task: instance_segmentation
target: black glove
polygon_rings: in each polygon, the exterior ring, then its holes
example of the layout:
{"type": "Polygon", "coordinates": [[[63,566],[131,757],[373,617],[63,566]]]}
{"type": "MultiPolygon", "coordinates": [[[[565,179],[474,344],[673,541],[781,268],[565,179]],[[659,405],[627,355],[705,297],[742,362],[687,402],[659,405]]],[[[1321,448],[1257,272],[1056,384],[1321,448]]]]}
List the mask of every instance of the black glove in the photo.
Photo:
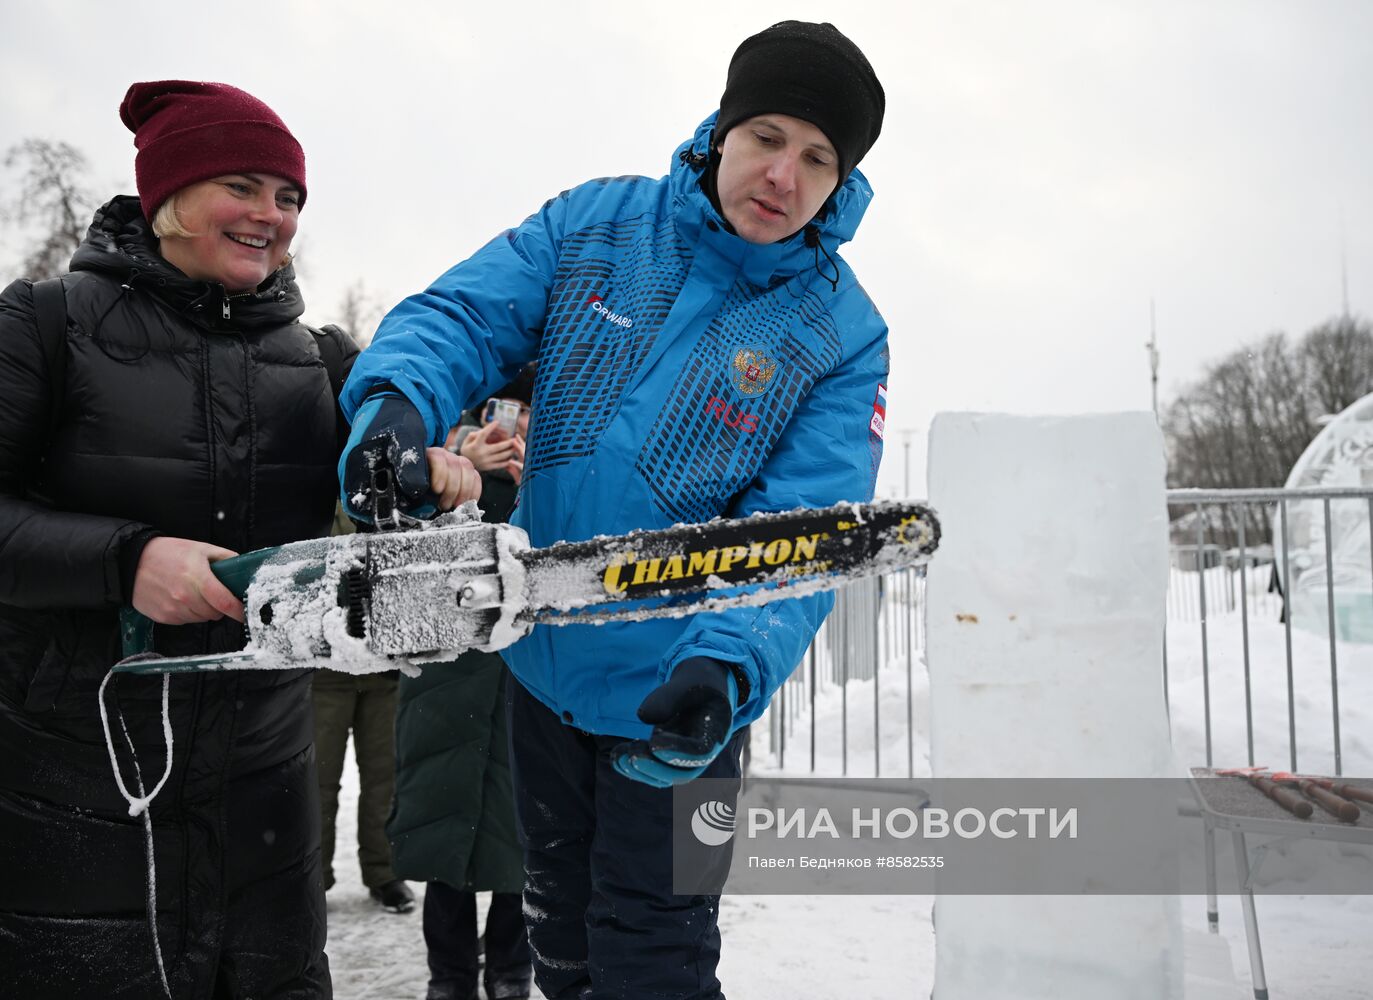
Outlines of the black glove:
{"type": "Polygon", "coordinates": [[[629,741],[615,748],[612,763],[617,772],[631,779],[662,788],[689,781],[700,775],[721,751],[730,735],[734,712],[739,700],[738,682],[730,665],[709,657],[694,657],[683,661],[674,668],[668,680],[649,693],[638,709],[639,719],[655,727],[648,741],[629,741]]]}
{"type": "Polygon", "coordinates": [[[385,393],[369,397],[356,412],[349,438],[338,466],[344,510],[355,520],[372,523],[391,514],[387,508],[392,500],[399,511],[414,517],[428,517],[436,511],[435,498],[431,491],[426,453],[429,438],[422,416],[409,400],[399,394],[385,393]],[[378,485],[384,485],[388,473],[391,479],[388,496],[378,496],[378,485]]]}

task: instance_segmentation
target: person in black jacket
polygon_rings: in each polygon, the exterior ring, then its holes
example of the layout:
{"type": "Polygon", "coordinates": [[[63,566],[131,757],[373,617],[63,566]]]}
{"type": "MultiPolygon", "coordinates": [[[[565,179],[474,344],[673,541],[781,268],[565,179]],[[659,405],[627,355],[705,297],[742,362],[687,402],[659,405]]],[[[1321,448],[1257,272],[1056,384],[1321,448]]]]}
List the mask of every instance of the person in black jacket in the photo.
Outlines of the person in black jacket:
{"type": "MultiPolygon", "coordinates": [[[[27,998],[320,998],[330,996],[308,671],[244,671],[156,678],[122,675],[101,686],[120,651],[118,608],[129,604],[153,620],[156,652],[175,655],[230,651],[245,643],[241,605],[213,576],[209,563],[231,554],[327,533],[334,508],[334,464],[341,444],[336,395],[357,351],[345,335],[300,324],[303,308],[288,254],[306,192],[303,152],[280,118],[258,99],[226,85],[167,81],[132,85],[120,113],[135,135],[138,197],[117,197],[99,210],[61,285],[67,321],[48,344],[31,281],[17,280],[0,294],[0,971],[0,995],[27,998]],[[111,766],[130,791],[161,791],[142,815],[126,801],[111,766]]],[[[429,459],[442,505],[475,493],[475,473],[435,448],[429,459]]]]}

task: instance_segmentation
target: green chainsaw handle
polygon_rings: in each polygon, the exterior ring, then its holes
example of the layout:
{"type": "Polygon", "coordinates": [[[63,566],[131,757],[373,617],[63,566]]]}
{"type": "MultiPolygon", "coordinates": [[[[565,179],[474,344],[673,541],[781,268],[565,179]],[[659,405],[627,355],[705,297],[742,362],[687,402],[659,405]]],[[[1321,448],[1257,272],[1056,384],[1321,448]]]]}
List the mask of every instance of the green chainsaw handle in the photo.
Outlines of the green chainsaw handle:
{"type": "MultiPolygon", "coordinates": [[[[281,550],[278,545],[215,561],[210,564],[216,578],[240,600],[244,600],[249,586],[260,566],[281,550]]],[[[120,612],[120,626],[123,658],[153,652],[153,621],[129,606],[124,606],[120,612]]]]}

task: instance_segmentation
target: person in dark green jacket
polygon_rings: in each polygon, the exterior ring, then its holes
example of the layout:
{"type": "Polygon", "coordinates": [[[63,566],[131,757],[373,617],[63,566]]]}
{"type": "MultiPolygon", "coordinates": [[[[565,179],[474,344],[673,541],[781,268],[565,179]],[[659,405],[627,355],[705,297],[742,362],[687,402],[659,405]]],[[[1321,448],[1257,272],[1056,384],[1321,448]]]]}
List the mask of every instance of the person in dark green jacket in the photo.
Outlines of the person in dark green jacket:
{"type": "MultiPolygon", "coordinates": [[[[532,968],[521,900],[524,878],[523,857],[516,833],[505,707],[508,670],[499,654],[468,651],[455,662],[425,666],[419,677],[401,677],[396,725],[396,784],[394,805],[387,826],[394,868],[399,877],[427,881],[422,917],[431,977],[426,1000],[474,1000],[477,996],[478,962],[477,891],[493,892],[485,926],[485,990],[491,1000],[529,997],[532,968]]],[[[471,460],[481,474],[483,521],[506,522],[517,496],[533,386],[532,364],[492,399],[505,407],[486,406],[468,413],[449,435],[447,447],[471,460]],[[508,415],[516,420],[513,434],[499,421],[508,415]]]]}
{"type": "MultiPolygon", "coordinates": [[[[395,767],[394,748],[399,670],[360,675],[320,668],[312,677],[314,726],[322,820],[321,859],[326,891],[336,884],[333,865],[340,791],[350,733],[359,777],[357,820],[357,852],[362,878],[371,898],[391,913],[407,913],[414,909],[414,893],[393,871],[384,827],[393,803],[395,767]]],[[[355,526],[338,506],[332,534],[353,533],[355,526]]]]}

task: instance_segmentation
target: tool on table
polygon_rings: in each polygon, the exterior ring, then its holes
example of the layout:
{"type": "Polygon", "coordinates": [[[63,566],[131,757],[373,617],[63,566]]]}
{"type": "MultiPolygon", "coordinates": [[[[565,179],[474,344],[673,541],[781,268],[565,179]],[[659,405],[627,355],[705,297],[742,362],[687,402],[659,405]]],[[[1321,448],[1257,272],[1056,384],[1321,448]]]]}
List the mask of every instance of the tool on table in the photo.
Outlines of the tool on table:
{"type": "MultiPolygon", "coordinates": [[[[1353,823],[1357,821],[1360,815],[1360,809],[1343,794],[1335,790],[1336,783],[1332,780],[1298,775],[1287,772],[1276,772],[1271,777],[1276,782],[1294,785],[1328,812],[1343,822],[1353,823]]],[[[1340,783],[1338,787],[1348,789],[1348,785],[1340,783]]]]}
{"type": "Polygon", "coordinates": [[[1298,793],[1277,784],[1265,775],[1267,771],[1266,767],[1218,769],[1216,775],[1242,777],[1273,801],[1299,818],[1308,819],[1314,811],[1312,805],[1298,793]]]}

